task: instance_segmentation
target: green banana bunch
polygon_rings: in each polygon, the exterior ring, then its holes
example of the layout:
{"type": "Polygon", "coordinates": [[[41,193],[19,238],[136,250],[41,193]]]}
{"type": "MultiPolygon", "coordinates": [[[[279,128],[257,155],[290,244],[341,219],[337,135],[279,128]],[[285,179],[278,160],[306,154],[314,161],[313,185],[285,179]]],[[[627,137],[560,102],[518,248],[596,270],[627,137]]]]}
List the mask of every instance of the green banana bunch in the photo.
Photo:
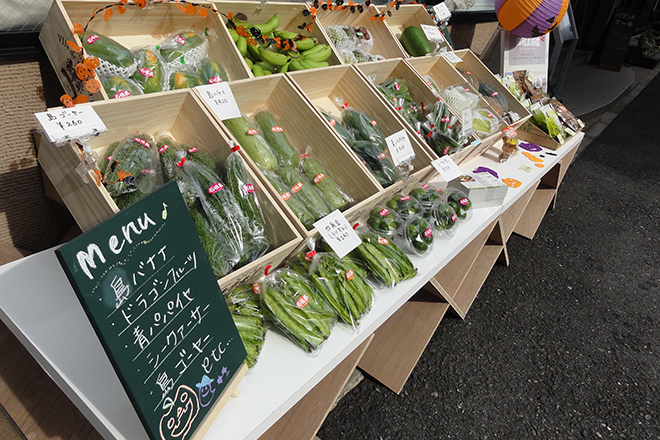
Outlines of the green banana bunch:
{"type": "Polygon", "coordinates": [[[327,60],[332,54],[332,50],[330,46],[325,44],[317,44],[312,48],[301,53],[301,58],[307,61],[318,62],[323,62],[327,60]]]}

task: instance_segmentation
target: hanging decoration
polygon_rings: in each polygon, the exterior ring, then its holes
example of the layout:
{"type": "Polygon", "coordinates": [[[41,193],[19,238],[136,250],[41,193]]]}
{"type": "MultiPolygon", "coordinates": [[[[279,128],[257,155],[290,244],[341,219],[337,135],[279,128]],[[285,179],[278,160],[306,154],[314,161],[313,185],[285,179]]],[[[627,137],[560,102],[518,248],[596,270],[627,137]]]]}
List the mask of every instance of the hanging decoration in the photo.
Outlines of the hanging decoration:
{"type": "Polygon", "coordinates": [[[495,0],[495,11],[499,21],[503,28],[508,31],[519,37],[528,38],[534,38],[545,34],[555,29],[562,20],[569,6],[569,0],[495,0]]]}

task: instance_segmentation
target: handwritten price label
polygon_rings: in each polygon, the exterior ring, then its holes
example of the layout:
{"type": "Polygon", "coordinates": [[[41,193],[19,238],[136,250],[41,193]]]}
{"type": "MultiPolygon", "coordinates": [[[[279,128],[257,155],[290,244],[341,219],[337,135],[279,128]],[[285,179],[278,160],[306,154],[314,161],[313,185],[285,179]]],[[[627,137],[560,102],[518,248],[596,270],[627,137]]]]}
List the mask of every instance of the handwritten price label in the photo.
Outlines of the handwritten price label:
{"type": "Polygon", "coordinates": [[[415,153],[410,142],[410,140],[405,130],[402,130],[387,137],[385,140],[395,165],[398,166],[414,158],[415,157],[415,153]]]}
{"type": "Polygon", "coordinates": [[[452,52],[444,52],[443,55],[450,63],[455,64],[462,62],[462,59],[452,52]]]}
{"type": "Polygon", "coordinates": [[[432,164],[444,179],[448,182],[464,174],[461,170],[456,164],[451,157],[447,156],[443,156],[438,159],[433,161],[432,164]]]}
{"type": "Polygon", "coordinates": [[[361,244],[361,239],[352,228],[344,216],[339,210],[336,210],[314,223],[314,227],[316,227],[319,232],[339,258],[343,257],[361,244]]]}
{"type": "Polygon", "coordinates": [[[466,108],[461,111],[462,129],[463,135],[467,137],[471,135],[473,131],[472,125],[473,125],[472,108],[466,108]]]}
{"type": "Polygon", "coordinates": [[[433,7],[434,14],[436,22],[440,22],[447,21],[451,16],[452,15],[447,6],[444,2],[441,2],[433,7]]]}
{"type": "Polygon", "coordinates": [[[220,83],[198,86],[196,88],[204,100],[209,106],[216,116],[221,120],[225,120],[240,117],[241,113],[228,82],[220,82],[220,83]]]}
{"type": "Polygon", "coordinates": [[[422,30],[426,36],[430,41],[435,41],[442,44],[445,40],[443,36],[438,27],[422,24],[421,25],[422,30]]]}
{"type": "Polygon", "coordinates": [[[80,106],[73,108],[66,108],[38,113],[34,114],[43,129],[50,142],[57,144],[63,144],[71,140],[91,137],[106,132],[107,129],[103,122],[95,111],[93,107],[89,106],[80,106]]]}

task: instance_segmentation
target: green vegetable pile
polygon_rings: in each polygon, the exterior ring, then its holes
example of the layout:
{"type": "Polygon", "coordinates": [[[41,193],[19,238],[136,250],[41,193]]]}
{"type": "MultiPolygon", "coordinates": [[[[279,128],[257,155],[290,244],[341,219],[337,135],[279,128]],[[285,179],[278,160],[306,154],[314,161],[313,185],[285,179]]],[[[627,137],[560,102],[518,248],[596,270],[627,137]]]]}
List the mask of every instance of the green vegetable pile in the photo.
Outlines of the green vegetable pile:
{"type": "Polygon", "coordinates": [[[405,195],[399,194],[396,195],[386,203],[387,207],[397,212],[400,216],[405,217],[411,216],[422,212],[423,208],[419,201],[415,198],[410,195],[405,195]]]}
{"type": "Polygon", "coordinates": [[[417,274],[417,270],[407,256],[402,252],[400,248],[389,239],[375,232],[369,232],[361,236],[362,242],[350,255],[361,262],[368,270],[371,276],[381,285],[385,287],[394,287],[402,281],[414,278],[417,274]]]}
{"type": "Polygon", "coordinates": [[[235,324],[247,353],[247,357],[245,361],[248,367],[251,368],[256,364],[258,356],[263,346],[266,332],[265,319],[262,309],[260,295],[255,293],[253,284],[245,284],[232,289],[225,297],[225,299],[235,324]]]}
{"type": "Polygon", "coordinates": [[[378,233],[389,236],[396,234],[401,229],[403,222],[401,218],[397,213],[397,212],[387,207],[378,206],[371,209],[367,222],[367,223],[370,228],[378,233]]]}
{"type": "Polygon", "coordinates": [[[426,219],[425,219],[420,215],[414,215],[407,219],[403,230],[402,237],[405,241],[409,250],[415,255],[422,256],[429,252],[433,243],[434,238],[432,229],[426,219]]]}
{"type": "Polygon", "coordinates": [[[446,193],[446,200],[447,204],[451,206],[460,220],[464,220],[467,219],[468,215],[471,211],[472,204],[466,194],[461,191],[453,189],[449,189],[446,193]]]}
{"type": "Polygon", "coordinates": [[[434,228],[437,231],[442,232],[445,236],[450,237],[454,235],[458,224],[458,217],[451,205],[440,200],[436,202],[431,210],[430,218],[432,219],[434,228]]]}
{"type": "Polygon", "coordinates": [[[329,336],[332,328],[337,318],[335,313],[325,299],[308,278],[290,269],[279,269],[267,277],[262,286],[262,303],[268,311],[269,319],[293,341],[305,351],[310,353],[322,345],[329,336]]]}

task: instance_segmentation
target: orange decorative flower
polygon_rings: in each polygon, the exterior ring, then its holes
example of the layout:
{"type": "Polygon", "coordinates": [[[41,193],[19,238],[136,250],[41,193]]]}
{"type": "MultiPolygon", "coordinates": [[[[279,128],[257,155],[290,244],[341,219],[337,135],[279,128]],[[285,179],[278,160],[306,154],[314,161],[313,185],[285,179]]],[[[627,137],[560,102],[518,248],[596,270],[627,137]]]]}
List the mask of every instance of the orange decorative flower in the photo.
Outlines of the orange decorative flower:
{"type": "Polygon", "coordinates": [[[77,105],[78,104],[80,104],[88,102],[89,98],[85,95],[78,95],[74,100],[73,98],[73,103],[77,105]]]}
{"type": "Polygon", "coordinates": [[[75,68],[76,74],[79,79],[83,81],[87,81],[91,75],[89,70],[86,65],[82,63],[78,63],[75,68]]]}
{"type": "Polygon", "coordinates": [[[96,79],[89,79],[89,80],[85,82],[85,87],[88,92],[93,94],[99,92],[101,89],[101,83],[96,79]]]}
{"type": "Polygon", "coordinates": [[[197,13],[197,8],[193,5],[189,3],[189,5],[188,3],[184,9],[184,12],[188,15],[196,15],[197,13]]]}
{"type": "Polygon", "coordinates": [[[66,94],[65,94],[60,97],[60,101],[65,107],[69,108],[74,107],[74,104],[72,99],[70,95],[66,94]]]}
{"type": "Polygon", "coordinates": [[[96,57],[91,56],[93,57],[89,57],[85,58],[84,63],[87,68],[91,70],[93,70],[97,68],[100,64],[100,60],[96,57]]]}
{"type": "Polygon", "coordinates": [[[74,51],[79,53],[80,52],[82,51],[82,47],[71,41],[67,40],[66,43],[69,48],[74,51]]]}
{"type": "Polygon", "coordinates": [[[84,31],[83,26],[79,23],[75,23],[73,27],[73,33],[76,34],[84,34],[84,31]]]}
{"type": "Polygon", "coordinates": [[[121,15],[123,15],[126,11],[127,13],[127,8],[121,5],[118,5],[117,8],[117,12],[121,15]]]}
{"type": "Polygon", "coordinates": [[[185,8],[181,3],[177,2],[176,3],[177,7],[180,11],[186,13],[185,8]]]}
{"type": "Polygon", "coordinates": [[[206,18],[208,14],[206,8],[202,7],[200,7],[199,12],[199,16],[203,18],[206,18]]]}
{"type": "Polygon", "coordinates": [[[104,21],[108,21],[112,18],[113,12],[114,11],[110,8],[111,9],[107,9],[104,14],[104,21]]]}

